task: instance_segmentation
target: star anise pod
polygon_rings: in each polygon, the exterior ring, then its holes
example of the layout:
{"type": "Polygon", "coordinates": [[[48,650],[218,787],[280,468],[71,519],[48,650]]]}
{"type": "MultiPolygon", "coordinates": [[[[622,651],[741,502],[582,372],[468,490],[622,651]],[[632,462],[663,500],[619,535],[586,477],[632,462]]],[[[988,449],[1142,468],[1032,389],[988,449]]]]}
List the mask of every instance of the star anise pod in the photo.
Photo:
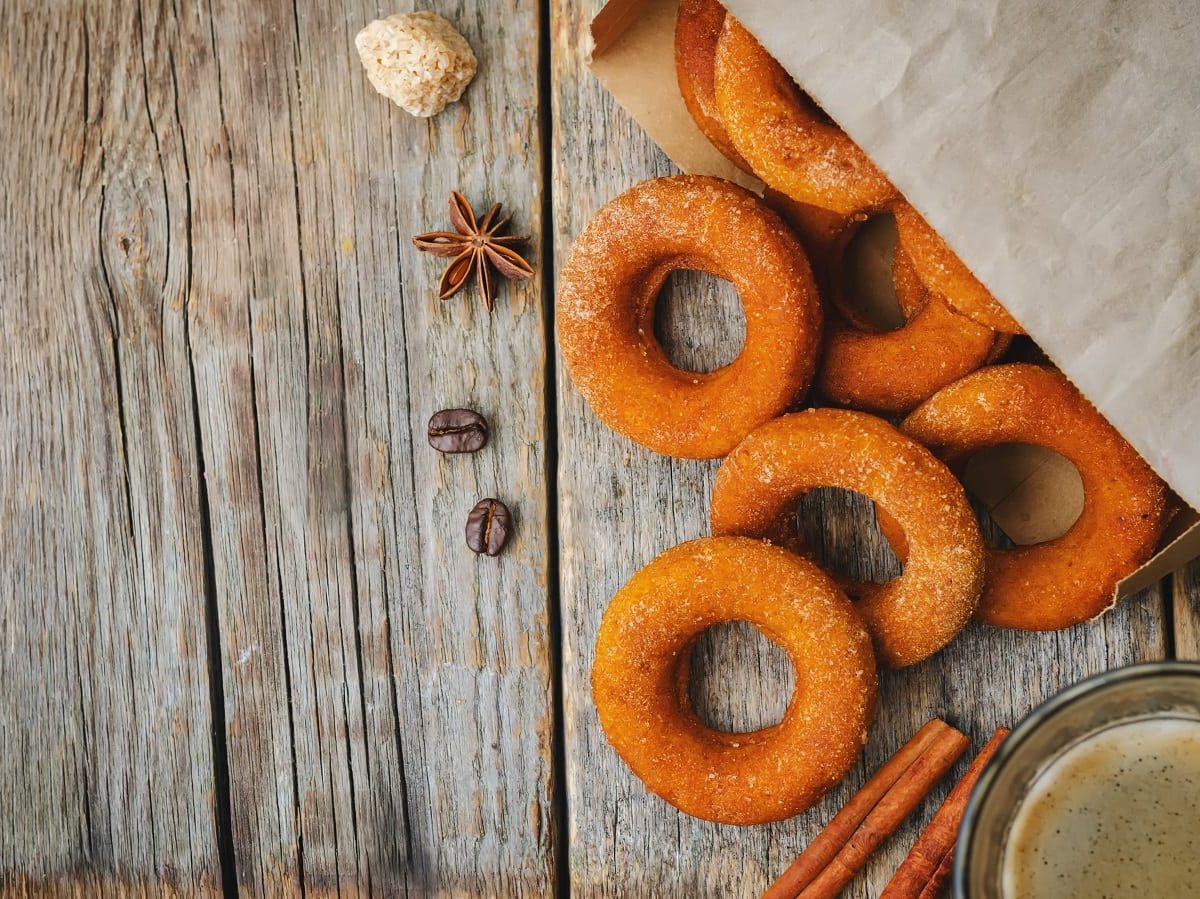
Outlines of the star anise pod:
{"type": "Polygon", "coordinates": [[[445,300],[455,295],[464,287],[474,271],[478,291],[489,314],[494,306],[494,289],[491,273],[492,267],[506,278],[523,281],[534,277],[533,267],[512,248],[528,242],[528,236],[502,236],[498,234],[510,221],[511,215],[498,218],[502,204],[494,204],[481,220],[477,220],[472,207],[464,195],[454,190],[450,195],[449,205],[451,222],[455,230],[431,232],[415,236],[412,241],[418,250],[453,259],[439,281],[439,298],[445,300]]]}

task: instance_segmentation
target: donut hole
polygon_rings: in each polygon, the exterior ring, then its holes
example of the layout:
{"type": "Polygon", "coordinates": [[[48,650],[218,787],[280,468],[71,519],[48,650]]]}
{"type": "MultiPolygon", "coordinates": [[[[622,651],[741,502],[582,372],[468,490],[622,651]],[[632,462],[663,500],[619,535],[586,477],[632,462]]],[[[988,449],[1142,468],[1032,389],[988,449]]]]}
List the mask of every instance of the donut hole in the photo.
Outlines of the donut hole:
{"type": "Polygon", "coordinates": [[[983,449],[971,456],[962,473],[963,483],[982,510],[981,525],[986,541],[995,548],[1007,548],[1011,545],[1028,546],[1054,540],[1066,533],[1081,516],[1084,505],[1084,491],[1082,478],[1077,467],[1062,455],[1045,447],[1021,443],[1006,443],[983,449]]]}
{"type": "Polygon", "coordinates": [[[867,330],[882,332],[897,330],[906,324],[906,316],[899,303],[894,286],[893,261],[897,235],[894,218],[889,214],[881,214],[870,218],[857,228],[847,245],[843,257],[839,305],[852,323],[867,330]]]}
{"type": "Polygon", "coordinates": [[[802,496],[796,506],[795,526],[807,553],[821,566],[841,581],[884,584],[900,575],[903,565],[880,528],[875,513],[874,503],[867,497],[854,491],[832,487],[813,489],[802,496]]]}
{"type": "Polygon", "coordinates": [[[730,282],[704,272],[692,270],[678,270],[669,275],[657,299],[654,320],[655,337],[671,364],[684,371],[703,373],[710,372],[732,363],[741,353],[745,338],[745,317],[738,294],[730,282]]]}
{"type": "Polygon", "coordinates": [[[691,651],[689,693],[693,707],[703,723],[712,729],[729,733],[747,733],[778,724],[783,719],[795,688],[795,671],[785,650],[748,622],[735,621],[713,625],[694,644],[691,651]]]}

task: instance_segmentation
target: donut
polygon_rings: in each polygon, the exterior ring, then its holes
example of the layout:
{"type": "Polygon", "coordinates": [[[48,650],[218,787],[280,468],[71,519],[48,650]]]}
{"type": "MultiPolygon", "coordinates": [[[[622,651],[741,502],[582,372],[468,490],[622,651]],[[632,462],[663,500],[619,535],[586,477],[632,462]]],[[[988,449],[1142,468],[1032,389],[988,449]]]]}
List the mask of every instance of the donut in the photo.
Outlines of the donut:
{"type": "Polygon", "coordinates": [[[574,382],[599,418],[619,432],[657,453],[688,458],[723,457],[754,427],[778,415],[804,395],[814,373],[822,325],[819,299],[804,252],[785,224],[753,194],[717,178],[684,175],[645,181],[603,206],[576,241],[561,274],[557,305],[557,321],[561,351],[574,382]],[[705,374],[674,367],[653,335],[653,315],[656,298],[670,271],[696,268],[734,283],[745,314],[745,340],[740,355],[727,366],[705,374]]]}
{"type": "Polygon", "coordinates": [[[866,222],[870,216],[863,214],[844,215],[810,204],[799,202],[767,186],[762,197],[767,204],[776,211],[798,237],[807,255],[820,291],[824,294],[833,292],[835,283],[839,278],[845,249],[856,227],[866,222]]]}
{"type": "MultiPolygon", "coordinates": [[[[707,106],[707,124],[700,125],[719,148],[722,140],[732,144],[735,155],[769,186],[795,201],[846,216],[894,212],[901,243],[913,258],[923,282],[955,311],[996,332],[1020,335],[1024,330],[898,192],[858,146],[822,112],[760,44],[734,17],[711,9],[714,0],[692,0],[708,8],[705,15],[691,14],[689,21],[703,21],[706,40],[688,39],[694,56],[702,59],[718,20],[724,20],[716,47],[713,86],[716,110],[707,106]]],[[[831,224],[802,211],[814,235],[831,224]]],[[[999,356],[1008,344],[996,337],[999,356]]],[[[703,63],[695,62],[694,69],[708,73],[703,63]]],[[[684,31],[701,29],[692,23],[684,31]]]]}
{"type": "Polygon", "coordinates": [[[962,629],[976,609],[983,586],[984,549],[978,526],[962,487],[950,470],[926,449],[878,417],[854,411],[821,408],[786,415],[757,428],[725,459],[717,473],[710,506],[711,530],[716,535],[740,535],[781,541],[790,539],[793,506],[802,494],[817,487],[839,487],[865,495],[902,530],[906,546],[894,547],[906,560],[902,574],[883,585],[867,585],[856,606],[873,637],[877,659],[887,667],[902,667],[921,661],[943,647],[962,629]]]}
{"type": "Polygon", "coordinates": [[[898,244],[894,253],[893,278],[897,301],[907,320],[901,328],[883,332],[866,330],[862,324],[850,321],[844,311],[836,308],[827,317],[825,349],[817,380],[818,391],[834,404],[888,414],[907,413],[941,388],[987,363],[996,349],[997,332],[953,311],[940,297],[931,295],[916,273],[911,257],[898,244]]]}
{"type": "Polygon", "coordinates": [[[893,207],[899,242],[911,256],[921,278],[931,291],[943,297],[950,306],[960,313],[993,330],[1013,334],[1024,334],[1022,327],[1004,308],[912,206],[902,202],[893,207]]]}
{"type": "Polygon", "coordinates": [[[849,771],[865,743],[876,705],[877,675],[869,637],[851,602],[815,564],[762,541],[733,537],[696,539],[668,550],[632,577],[612,600],[601,621],[591,679],[597,715],[610,743],[649,790],[689,815],[720,823],[750,825],[786,819],[812,806],[849,771]],[[702,723],[691,705],[688,688],[690,647],[711,626],[733,620],[748,621],[788,653],[796,673],[796,689],[780,723],[749,733],[718,732],[702,723]]]}
{"type": "Polygon", "coordinates": [[[769,188],[764,198],[793,229],[806,249],[827,309],[824,351],[817,378],[817,388],[830,403],[886,414],[905,414],[946,384],[1004,355],[1012,336],[995,331],[953,311],[943,299],[931,293],[917,274],[911,256],[898,244],[895,249],[893,281],[898,304],[906,320],[905,327],[884,333],[845,302],[844,253],[855,231],[871,217],[861,212],[845,215],[794,200],[769,188]]]}
{"type": "Polygon", "coordinates": [[[724,155],[738,167],[748,172],[750,168],[734,147],[720,119],[716,104],[714,82],[714,71],[716,47],[726,15],[725,7],[716,0],[680,0],[675,33],[675,61],[678,84],[687,109],[705,137],[724,155]]]}
{"type": "Polygon", "coordinates": [[[718,115],[736,151],[763,182],[796,200],[847,215],[882,206],[898,197],[894,187],[863,151],[802,92],[786,71],[732,15],[726,15],[717,47],[715,62],[715,93],[718,115]]]}
{"type": "Polygon", "coordinates": [[[987,551],[986,582],[978,616],[989,625],[1027,630],[1057,630],[1094,617],[1113,605],[1116,584],[1150,558],[1170,518],[1167,487],[1131,447],[1062,374],[1052,369],[1028,363],[987,367],[939,391],[904,420],[901,429],[956,467],[985,447],[1014,442],[1038,445],[1059,453],[1077,467],[1084,487],[1084,508],[1077,522],[1063,535],[1040,545],[987,551]]]}

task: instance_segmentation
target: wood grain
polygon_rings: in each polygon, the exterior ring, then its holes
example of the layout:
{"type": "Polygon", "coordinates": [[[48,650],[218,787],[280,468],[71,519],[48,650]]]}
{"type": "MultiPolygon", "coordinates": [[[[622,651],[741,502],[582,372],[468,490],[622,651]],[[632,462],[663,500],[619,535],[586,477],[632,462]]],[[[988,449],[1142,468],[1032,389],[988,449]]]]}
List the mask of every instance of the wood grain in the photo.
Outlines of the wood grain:
{"type": "MultiPolygon", "coordinates": [[[[737,829],[691,820],[647,794],[603,741],[587,689],[595,631],[609,596],[639,567],[676,542],[704,534],[714,465],[652,457],[595,420],[548,349],[544,281],[504,286],[490,318],[470,294],[440,304],[433,291],[442,264],[413,250],[410,235],[446,225],[446,194],[457,187],[479,206],[504,201],[548,280],[592,211],[623,189],[673,168],[584,70],[586,25],[598,3],[438,0],[477,50],[482,68],[462,101],[433,120],[414,120],[372,92],[353,51],[353,34],[371,18],[398,10],[369,2],[13,0],[0,6],[0,132],[0,422],[0,821],[0,896],[244,895],[537,896],[556,894],[562,878],[578,896],[753,896],[789,862],[844,798],[931,714],[943,714],[979,739],[1085,673],[1165,653],[1164,608],[1170,602],[1177,654],[1200,659],[1200,562],[1093,624],[1056,635],[1014,635],[975,627],[930,663],[884,677],[880,715],[867,753],[846,784],[812,813],[772,827],[737,829]],[[430,413],[464,404],[491,419],[491,443],[473,457],[442,457],[424,443],[430,413]],[[477,558],[462,545],[466,511],[489,494],[511,505],[517,530],[499,559],[477,558]],[[555,678],[561,678],[565,768],[555,767],[555,678]],[[549,8],[550,85],[539,84],[545,7],[549,8]],[[553,221],[543,221],[545,163],[552,163],[553,221]],[[554,797],[558,778],[566,777],[566,821],[554,797]],[[561,635],[550,612],[561,590],[561,635]],[[548,127],[554,160],[541,158],[548,127]],[[557,448],[557,483],[546,467],[557,448]]],[[[696,707],[714,726],[750,730],[780,718],[795,681],[785,656],[749,626],[734,623],[711,632],[694,650],[696,707]]],[[[735,355],[745,327],[732,289],[707,276],[680,273],[661,298],[658,332],[681,365],[713,368],[735,355]]],[[[897,569],[861,497],[822,490],[800,504],[801,523],[824,560],[847,572],[883,578],[897,569]]],[[[891,840],[847,894],[874,896],[941,795],[891,840]]]]}
{"type": "MultiPolygon", "coordinates": [[[[598,423],[559,364],[558,397],[563,679],[572,895],[581,896],[754,896],[784,868],[853,790],[929,717],[941,714],[982,742],[999,723],[1011,723],[1049,694],[1091,672],[1164,654],[1163,599],[1156,589],[1126,603],[1100,621],[1059,634],[1024,635],[973,626],[943,653],[920,666],[884,675],[879,713],[866,754],[847,781],[810,813],[777,825],[740,829],[689,819],[647,792],[607,745],[594,714],[588,682],[597,625],[609,598],[632,573],[671,545],[707,533],[707,498],[716,465],[655,457],[598,423]]],[[[554,243],[560,268],[572,240],[597,207],[637,181],[671,172],[671,165],[585,71],[586,29],[596,7],[554,0],[552,14],[554,243]]],[[[746,626],[730,626],[711,636],[699,655],[693,690],[703,713],[713,724],[741,729],[777,721],[792,683],[786,659],[746,626]]],[[[709,368],[737,352],[736,318],[729,313],[729,298],[707,296],[711,281],[679,279],[663,302],[671,307],[660,330],[678,359],[709,368]],[[676,307],[691,306],[685,323],[676,307]],[[719,345],[706,335],[729,334],[719,345]]],[[[883,576],[896,562],[873,528],[863,499],[830,492],[807,499],[800,514],[832,566],[883,576]]],[[[846,891],[854,897],[876,896],[951,783],[950,777],[846,891]]]]}
{"type": "Polygon", "coordinates": [[[1200,661],[1200,559],[1198,559],[1176,572],[1171,580],[1172,590],[1171,597],[1174,627],[1174,652],[1176,658],[1200,661]]]}
{"type": "Polygon", "coordinates": [[[183,174],[178,157],[164,158],[149,108],[140,17],[136,5],[115,5],[105,14],[78,3],[7,3],[0,7],[0,80],[8,97],[0,107],[0,131],[6,135],[0,168],[0,474],[0,783],[0,894],[128,895],[148,887],[189,896],[221,893],[210,697],[200,480],[187,349],[183,174]]]}
{"type": "Polygon", "coordinates": [[[545,360],[538,288],[506,289],[490,320],[468,295],[442,306],[433,293],[440,263],[415,253],[409,235],[446,224],[446,196],[457,187],[479,204],[496,199],[514,205],[518,227],[538,234],[540,198],[535,72],[525,61],[537,53],[537,13],[532,5],[441,4],[486,61],[464,101],[434,120],[414,120],[372,92],[351,47],[355,32],[378,12],[373,5],[264,3],[214,6],[208,36],[181,20],[181,44],[203,43],[212,68],[195,75],[219,114],[183,124],[189,145],[215,149],[193,176],[193,192],[214,205],[205,219],[219,229],[195,251],[208,264],[202,282],[222,288],[198,294],[193,329],[222,628],[234,836],[239,884],[252,893],[274,893],[283,884],[308,893],[542,895],[553,878],[550,749],[552,722],[547,592],[547,530],[542,385],[545,360]],[[471,458],[440,457],[423,443],[424,423],[438,407],[479,407],[495,424],[488,450],[471,458]],[[462,545],[464,515],[482,494],[508,500],[518,518],[517,535],[501,560],[478,559],[462,545]]]}
{"type": "Polygon", "coordinates": [[[463,101],[435,120],[414,120],[371,91],[351,43],[356,31],[381,12],[375,4],[144,2],[130,4],[7,4],[1,69],[7,86],[38,76],[37,92],[5,133],[27,135],[2,165],[5,206],[4,406],[20,438],[3,442],[4,571],[17,589],[5,600],[0,686],[31,701],[0,713],[7,745],[0,770],[18,785],[4,818],[28,823],[0,834],[0,870],[21,892],[160,879],[188,894],[221,887],[216,828],[228,814],[231,886],[248,895],[547,895],[554,881],[554,854],[544,320],[539,284],[504,289],[491,319],[469,295],[443,306],[434,293],[440,262],[416,254],[408,236],[445,224],[449,190],[512,205],[518,230],[541,234],[541,124],[537,115],[539,19],[536,3],[439,3],[479,52],[484,65],[463,101]],[[472,404],[493,419],[491,445],[472,458],[441,457],[424,443],[425,421],[439,407],[472,404]],[[481,495],[501,495],[517,514],[517,533],[500,560],[478,559],[463,546],[464,515],[481,495]],[[226,717],[214,756],[208,733],[226,717]]]}

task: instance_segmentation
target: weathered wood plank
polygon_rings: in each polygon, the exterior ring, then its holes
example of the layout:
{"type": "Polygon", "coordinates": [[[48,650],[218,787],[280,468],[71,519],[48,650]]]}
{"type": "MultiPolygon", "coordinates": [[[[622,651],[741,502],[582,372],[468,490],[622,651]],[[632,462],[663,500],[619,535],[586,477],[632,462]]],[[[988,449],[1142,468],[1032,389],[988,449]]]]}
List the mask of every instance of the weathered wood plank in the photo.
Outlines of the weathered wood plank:
{"type": "Polygon", "coordinates": [[[445,306],[434,298],[438,262],[418,257],[407,236],[444,224],[449,189],[514,206],[517,228],[540,235],[541,169],[537,90],[538,10],[534,3],[441,4],[479,50],[482,72],[463,103],[434,121],[413,120],[370,91],[352,46],[355,31],[382,11],[370,4],[141,2],[85,10],[68,3],[7,7],[0,70],[11,85],[38,75],[31,101],[4,113],[15,151],[0,166],[4,189],[3,410],[15,426],[0,446],[6,581],[0,687],[28,701],[0,707],[6,792],[0,874],[20,892],[115,891],[126,881],[160,881],[190,895],[220,888],[212,721],[225,711],[236,883],[245,894],[547,895],[555,882],[544,380],[544,319],[539,284],[505,290],[490,320],[466,298],[445,306]],[[423,444],[424,421],[438,406],[474,404],[494,420],[492,445],[474,458],[442,458],[423,444]],[[513,542],[500,560],[477,559],[461,544],[465,511],[485,493],[506,498],[519,519],[513,542]],[[208,709],[205,542],[211,549],[216,708],[208,709]]]}
{"type": "MultiPolygon", "coordinates": [[[[1023,635],[974,626],[942,654],[916,668],[884,675],[879,714],[867,752],[846,783],[812,812],[776,825],[742,829],[708,824],[680,814],[647,792],[606,744],[594,714],[588,682],[598,621],[610,597],[635,570],[672,544],[707,533],[707,500],[716,465],[655,457],[609,431],[593,417],[559,365],[558,399],[561,573],[570,874],[576,896],[756,896],[824,824],[854,788],[929,717],[942,714],[981,740],[999,723],[1010,723],[1047,695],[1091,672],[1164,653],[1162,598],[1156,589],[1128,602],[1098,622],[1059,634],[1023,635]]],[[[587,21],[599,4],[552,3],[555,248],[560,267],[572,241],[596,207],[639,180],[670,172],[670,165],[585,71],[587,21]]],[[[778,718],[791,683],[786,661],[750,629],[736,625],[710,637],[699,658],[693,692],[714,724],[752,728],[778,718]]],[[[826,558],[840,567],[886,568],[890,559],[862,503],[828,495],[806,502],[803,513],[810,529],[827,534],[826,558]]],[[[664,335],[682,361],[713,364],[737,351],[732,336],[715,345],[711,335],[737,331],[727,303],[709,296],[698,301],[687,325],[666,323],[664,335]],[[689,350],[701,333],[703,348],[689,350]]],[[[876,896],[948,785],[876,856],[846,894],[857,897],[876,896]]],[[[692,302],[677,287],[671,306],[692,302]]],[[[703,296],[711,289],[693,280],[687,288],[703,296]]]]}
{"type": "Polygon", "coordinates": [[[1182,659],[1200,660],[1200,558],[1174,573],[1172,581],[1173,589],[1172,593],[1175,657],[1182,659]]]}
{"type": "Polygon", "coordinates": [[[190,321],[213,537],[228,733],[232,822],[239,884],[245,893],[543,895],[553,880],[550,747],[553,715],[549,661],[543,385],[545,361],[541,296],[537,286],[505,290],[490,320],[467,295],[443,306],[434,295],[440,262],[417,255],[408,237],[446,224],[446,196],[458,187],[476,201],[503,200],[515,208],[517,229],[538,234],[541,197],[536,74],[538,19],[535,4],[438,4],[479,51],[482,70],[462,103],[433,120],[413,120],[371,91],[352,47],[356,30],[381,12],[374,3],[300,4],[278,0],[164,13],[164,42],[182,48],[178,75],[182,133],[190,150],[194,273],[190,321]],[[441,458],[424,444],[424,423],[436,408],[464,404],[482,409],[495,424],[491,446],[472,458],[441,458]],[[466,512],[482,495],[507,499],[519,520],[515,539],[500,560],[476,559],[461,543],[466,512]]]}
{"type": "Polygon", "coordinates": [[[5,150],[0,160],[0,466],[0,743],[0,895],[119,895],[147,890],[216,896],[221,892],[210,702],[200,479],[187,351],[185,177],[178,148],[156,128],[151,51],[137,5],[113,3],[106,11],[75,2],[18,2],[0,5],[0,76],[9,99],[0,108],[5,150]]]}

